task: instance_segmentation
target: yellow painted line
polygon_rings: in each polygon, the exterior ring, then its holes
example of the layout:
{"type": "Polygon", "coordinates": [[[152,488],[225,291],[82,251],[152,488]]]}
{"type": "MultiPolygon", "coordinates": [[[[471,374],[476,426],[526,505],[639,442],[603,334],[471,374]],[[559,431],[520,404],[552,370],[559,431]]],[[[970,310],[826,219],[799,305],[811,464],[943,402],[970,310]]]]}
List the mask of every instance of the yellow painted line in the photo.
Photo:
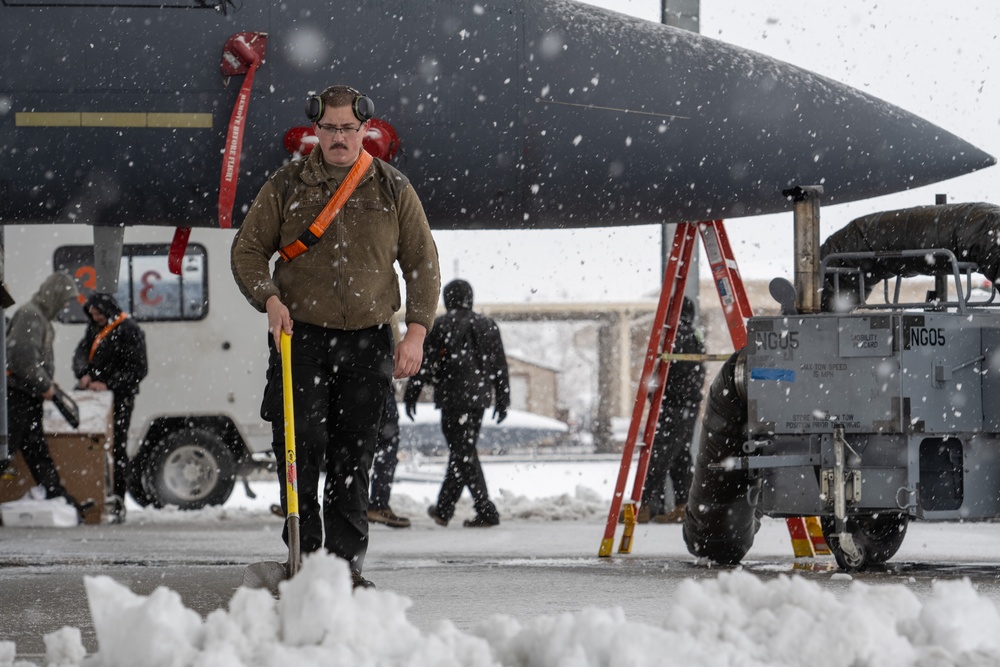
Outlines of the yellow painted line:
{"type": "Polygon", "coordinates": [[[62,127],[71,126],[80,126],[80,114],[68,112],[17,112],[15,116],[15,122],[16,126],[38,127],[43,126],[58,126],[62,127]]]}
{"type": "Polygon", "coordinates": [[[81,118],[81,126],[88,127],[146,127],[146,113],[108,112],[84,112],[80,114],[81,118]]]}
{"type": "Polygon", "coordinates": [[[212,128],[212,114],[208,113],[123,112],[16,112],[15,117],[15,125],[19,127],[118,127],[171,129],[182,128],[212,128]]]}
{"type": "Polygon", "coordinates": [[[147,126],[161,128],[212,128],[212,113],[147,113],[147,126]]]}

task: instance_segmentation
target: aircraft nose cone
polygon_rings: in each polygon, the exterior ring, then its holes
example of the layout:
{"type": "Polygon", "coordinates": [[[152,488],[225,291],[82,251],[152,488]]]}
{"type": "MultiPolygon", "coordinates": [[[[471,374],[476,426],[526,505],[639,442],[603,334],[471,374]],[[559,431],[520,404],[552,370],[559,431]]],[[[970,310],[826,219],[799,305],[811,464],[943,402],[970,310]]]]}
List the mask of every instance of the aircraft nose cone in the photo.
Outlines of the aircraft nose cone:
{"type": "Polygon", "coordinates": [[[528,66],[523,102],[529,160],[526,181],[535,223],[567,214],[581,216],[599,206],[606,224],[741,217],[789,210],[781,191],[796,185],[823,185],[826,205],[893,193],[963,175],[995,164],[995,158],[964,140],[915,115],[841,83],[760,54],[689,32],[574,3],[538,1],[526,13],[525,47],[528,66]],[[606,167],[601,171],[592,168],[597,159],[606,167]],[[637,201],[635,192],[649,193],[637,201]]]}

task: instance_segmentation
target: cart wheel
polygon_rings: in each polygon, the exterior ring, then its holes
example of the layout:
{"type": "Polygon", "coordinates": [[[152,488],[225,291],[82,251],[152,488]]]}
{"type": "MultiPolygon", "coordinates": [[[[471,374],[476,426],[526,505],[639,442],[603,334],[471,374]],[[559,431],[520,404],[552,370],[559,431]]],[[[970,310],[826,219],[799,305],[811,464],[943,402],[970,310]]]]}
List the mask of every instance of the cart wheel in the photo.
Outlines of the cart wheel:
{"type": "Polygon", "coordinates": [[[897,552],[903,542],[908,524],[908,516],[904,514],[883,512],[879,514],[847,517],[847,531],[852,537],[858,550],[858,556],[851,556],[844,552],[836,533],[834,516],[821,516],[821,523],[825,539],[839,567],[848,572],[862,571],[872,566],[883,564],[897,552]]]}

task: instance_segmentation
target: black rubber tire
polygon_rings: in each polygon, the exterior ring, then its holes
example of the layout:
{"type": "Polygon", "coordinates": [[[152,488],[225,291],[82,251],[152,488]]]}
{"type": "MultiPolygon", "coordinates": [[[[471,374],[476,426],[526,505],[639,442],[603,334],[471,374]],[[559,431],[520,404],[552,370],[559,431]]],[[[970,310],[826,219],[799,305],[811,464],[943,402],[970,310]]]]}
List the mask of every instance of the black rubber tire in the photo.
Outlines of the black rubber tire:
{"type": "Polygon", "coordinates": [[[133,458],[129,461],[128,492],[136,503],[143,507],[150,505],[153,500],[149,493],[146,490],[143,481],[145,471],[149,457],[150,447],[147,446],[140,449],[133,458]]]}
{"type": "Polygon", "coordinates": [[[150,452],[148,465],[142,477],[142,482],[155,507],[176,506],[184,511],[225,503],[231,494],[236,482],[236,466],[235,457],[219,436],[209,430],[197,428],[187,428],[172,432],[162,439],[150,452]]]}
{"type": "Polygon", "coordinates": [[[872,566],[883,564],[897,553],[905,537],[909,519],[907,514],[884,512],[875,515],[855,516],[847,518],[847,532],[851,534],[860,553],[859,558],[850,558],[841,548],[839,539],[836,535],[835,520],[832,516],[821,517],[821,521],[824,537],[839,567],[848,572],[862,571],[872,566]]]}

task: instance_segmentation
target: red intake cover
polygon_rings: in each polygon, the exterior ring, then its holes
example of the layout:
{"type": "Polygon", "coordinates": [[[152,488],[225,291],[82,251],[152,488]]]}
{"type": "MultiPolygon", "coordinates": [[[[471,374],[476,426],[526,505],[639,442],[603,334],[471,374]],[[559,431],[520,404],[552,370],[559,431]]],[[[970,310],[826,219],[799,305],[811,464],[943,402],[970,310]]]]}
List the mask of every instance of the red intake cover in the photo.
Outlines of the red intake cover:
{"type": "Polygon", "coordinates": [[[241,32],[233,35],[229,38],[224,46],[221,63],[221,71],[224,76],[233,76],[247,73],[251,64],[255,61],[262,61],[266,47],[267,33],[257,32],[241,32]]]}
{"type": "Polygon", "coordinates": [[[391,160],[398,151],[400,144],[398,135],[389,122],[374,118],[369,121],[369,128],[363,140],[363,147],[374,157],[387,161],[391,160]]]}
{"type": "Polygon", "coordinates": [[[317,144],[318,141],[311,127],[305,126],[298,126],[292,128],[287,131],[284,137],[284,146],[289,153],[293,154],[297,153],[302,156],[309,155],[317,144]]]}

